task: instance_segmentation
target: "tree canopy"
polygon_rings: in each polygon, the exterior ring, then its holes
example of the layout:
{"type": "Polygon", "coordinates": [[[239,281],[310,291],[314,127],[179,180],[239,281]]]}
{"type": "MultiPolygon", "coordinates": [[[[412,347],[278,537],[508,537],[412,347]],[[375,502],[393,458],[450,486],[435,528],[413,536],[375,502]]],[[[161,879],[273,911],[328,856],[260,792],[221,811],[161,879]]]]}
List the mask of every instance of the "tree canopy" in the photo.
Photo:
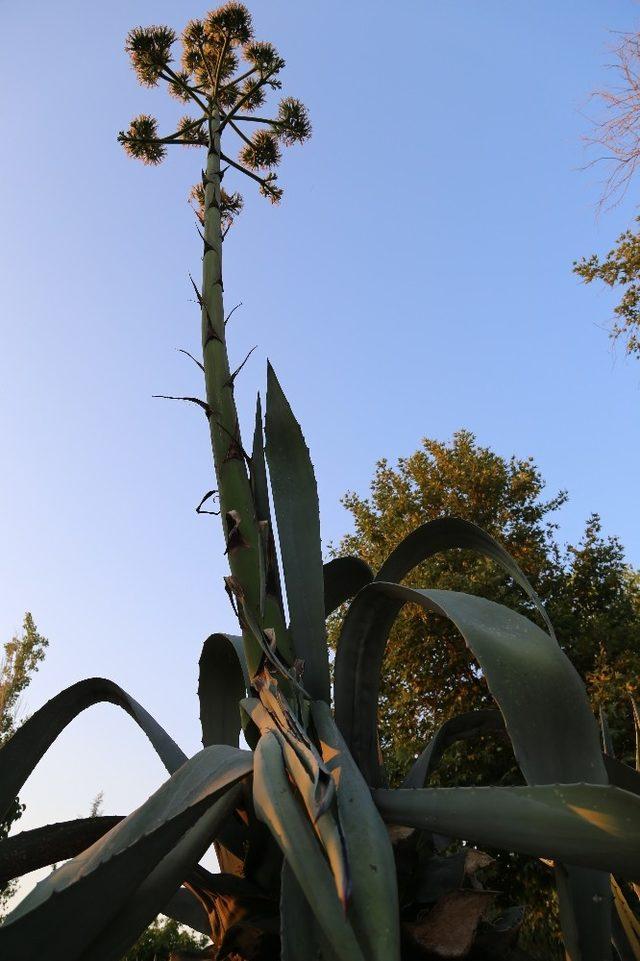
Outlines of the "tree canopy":
{"type": "MultiPolygon", "coordinates": [[[[605,183],[601,204],[617,202],[626,192],[640,164],[640,33],[624,34],[614,51],[613,72],[616,82],[594,93],[594,98],[604,110],[594,121],[592,135],[586,138],[589,143],[601,152],[594,161],[606,160],[610,171],[605,183]]],[[[604,256],[593,254],[574,262],[573,271],[587,283],[599,280],[611,288],[620,288],[622,297],[614,309],[610,333],[613,340],[622,340],[629,355],[640,357],[640,235],[637,230],[628,229],[619,236],[614,247],[604,256]]]]}
{"type": "MultiPolygon", "coordinates": [[[[588,518],[580,543],[565,547],[559,542],[554,514],[568,499],[564,491],[544,499],[544,479],[532,458],[506,458],[479,444],[471,432],[460,430],[449,443],[426,438],[412,456],[400,459],[395,467],[382,459],[377,465],[367,498],[350,491],[342,501],[353,517],[354,531],[342,539],[338,553],[358,554],[376,570],[391,550],[413,529],[428,520],[451,515],[473,521],[498,539],[519,563],[545,604],[560,642],[586,682],[593,707],[606,709],[619,756],[632,763],[635,753],[629,698],[640,687],[640,586],[639,575],[626,564],[622,543],[615,537],[604,536],[597,513],[588,518]]],[[[385,653],[380,706],[380,734],[391,783],[397,786],[441,723],[460,713],[494,705],[491,694],[468,648],[450,621],[414,607],[406,607],[398,619],[385,653]]],[[[512,607],[536,619],[530,601],[497,566],[471,552],[458,550],[441,554],[425,562],[411,576],[412,585],[473,593],[512,607]]],[[[434,783],[465,785],[513,783],[520,779],[507,741],[486,736],[447,751],[434,775],[434,783]]],[[[509,890],[510,900],[527,901],[531,944],[557,943],[554,921],[549,922],[553,896],[550,872],[538,863],[507,858],[496,886],[509,890]]]]}
{"type": "MultiPolygon", "coordinates": [[[[48,640],[39,633],[31,614],[27,611],[23,621],[22,632],[15,635],[4,644],[2,660],[0,662],[0,746],[12,736],[18,724],[22,697],[40,663],[45,655],[48,640]]],[[[7,836],[13,823],[20,817],[24,809],[17,797],[7,817],[0,821],[0,841],[7,836]]],[[[14,889],[12,885],[0,886],[0,913],[14,889]]]]}

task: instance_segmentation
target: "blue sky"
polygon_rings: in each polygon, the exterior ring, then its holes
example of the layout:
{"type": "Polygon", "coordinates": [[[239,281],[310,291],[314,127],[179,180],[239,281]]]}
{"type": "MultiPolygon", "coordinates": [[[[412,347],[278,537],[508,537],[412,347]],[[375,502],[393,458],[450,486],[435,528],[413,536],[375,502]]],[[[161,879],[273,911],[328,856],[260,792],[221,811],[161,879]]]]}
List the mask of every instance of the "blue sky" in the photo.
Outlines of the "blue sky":
{"type": "MultiPolygon", "coordinates": [[[[315,4],[260,0],[252,5],[258,37],[272,40],[286,57],[285,92],[302,97],[311,110],[315,134],[309,145],[288,150],[282,171],[286,199],[276,210],[243,183],[246,209],[225,245],[226,303],[244,302],[230,325],[232,362],[259,344],[237,385],[246,428],[269,354],[302,424],[317,468],[324,544],[339,539],[350,523],[338,500],[348,488],[365,493],[377,458],[409,455],[425,435],[444,439],[463,426],[503,455],[534,456],[552,493],[566,487],[571,500],[558,516],[562,540],[578,540],[589,512],[600,511],[606,532],[620,535],[632,563],[640,565],[639,365],[611,347],[605,328],[614,301],[607,292],[582,286],[570,272],[573,258],[607,248],[636,215],[637,181],[618,208],[597,217],[600,171],[584,169],[589,91],[606,83],[612,32],[639,28],[639,7],[631,0],[522,3],[403,1],[393,6],[374,0],[315,4]]],[[[183,111],[162,92],[139,88],[122,48],[129,27],[166,21],[178,29],[201,8],[166,0],[113,0],[107,5],[33,2],[0,6],[5,46],[2,170],[0,416],[5,458],[0,478],[3,544],[0,574],[0,630],[7,639],[29,609],[52,646],[23,706],[29,712],[74,680],[97,674],[117,680],[161,721],[189,754],[198,749],[197,658],[205,635],[234,626],[221,581],[226,568],[216,518],[196,517],[193,507],[212,484],[206,425],[196,410],[151,399],[153,394],[198,391],[198,371],[175,348],[197,349],[199,319],[187,275],[199,273],[199,243],[185,198],[201,167],[197,151],[173,151],[160,169],[147,169],[124,156],[114,137],[138,112],[155,112],[167,126],[183,111]]],[[[159,785],[163,772],[143,736],[113,707],[88,711],[63,735],[25,788],[23,827],[87,813],[94,794],[104,789],[106,813],[127,813],[159,785]]]]}

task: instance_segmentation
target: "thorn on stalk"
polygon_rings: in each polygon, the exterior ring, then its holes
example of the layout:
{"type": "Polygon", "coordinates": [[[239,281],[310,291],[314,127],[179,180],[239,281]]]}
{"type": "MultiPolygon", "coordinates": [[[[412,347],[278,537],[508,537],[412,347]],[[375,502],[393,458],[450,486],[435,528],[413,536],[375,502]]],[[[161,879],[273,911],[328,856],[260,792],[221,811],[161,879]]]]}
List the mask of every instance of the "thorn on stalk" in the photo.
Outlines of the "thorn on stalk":
{"type": "Polygon", "coordinates": [[[251,348],[242,362],[235,371],[231,373],[224,385],[233,388],[234,384],[236,378],[243,368],[251,355],[257,347],[256,345],[251,348]]]}
{"type": "Polygon", "coordinates": [[[193,403],[201,407],[205,412],[207,418],[211,417],[214,413],[210,406],[204,401],[199,398],[188,396],[158,395],[151,395],[155,399],[165,399],[189,402],[193,403]]]}
{"type": "Polygon", "coordinates": [[[251,463],[251,459],[242,446],[239,436],[239,426],[236,422],[236,435],[232,434],[220,421],[215,421],[216,425],[230,438],[230,444],[224,462],[236,459],[244,461],[249,467],[251,463]]]}
{"type": "Polygon", "coordinates": [[[243,306],[243,302],[240,302],[234,306],[231,310],[227,316],[224,321],[224,322],[225,327],[233,314],[239,307],[243,306]]]}
{"type": "Polygon", "coordinates": [[[218,493],[218,489],[214,489],[209,491],[204,495],[199,503],[195,509],[196,513],[201,514],[205,514],[219,516],[221,511],[203,509],[203,505],[211,498],[215,497],[218,493]]]}
{"type": "Polygon", "coordinates": [[[177,348],[177,351],[185,355],[191,359],[202,371],[204,374],[205,370],[204,365],[187,350],[182,348],[177,348]]]}

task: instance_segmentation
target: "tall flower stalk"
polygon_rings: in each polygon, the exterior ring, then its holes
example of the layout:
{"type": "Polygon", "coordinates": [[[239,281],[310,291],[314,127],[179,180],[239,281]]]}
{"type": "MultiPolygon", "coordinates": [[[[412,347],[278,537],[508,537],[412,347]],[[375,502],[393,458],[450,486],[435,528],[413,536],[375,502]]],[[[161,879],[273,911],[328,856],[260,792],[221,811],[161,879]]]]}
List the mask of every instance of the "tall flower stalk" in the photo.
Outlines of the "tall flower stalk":
{"type": "Polygon", "coordinates": [[[201,183],[191,190],[201,227],[203,258],[201,290],[194,284],[202,315],[202,361],[207,399],[188,398],[203,407],[209,423],[221,519],[231,573],[226,583],[242,624],[250,676],[255,675],[263,659],[264,645],[248,627],[246,611],[266,637],[287,664],[293,662],[281,607],[266,590],[272,539],[268,518],[259,518],[248,457],[243,446],[234,394],[235,371],[231,371],[227,346],[222,269],[224,237],[242,206],[242,196],[224,190],[222,180],[227,173],[248,176],[268,199],[277,204],[283,195],[275,171],[281,159],[280,145],[306,141],[311,132],[307,111],[301,101],[286,97],[280,102],[277,117],[257,117],[254,111],[265,103],[267,92],[281,88],[279,75],[285,64],[271,43],[255,42],[250,14],[242,4],[228,3],[200,20],[192,20],[183,31],[181,69],[173,67],[172,49],[177,37],[168,26],[132,29],[126,45],[140,83],[155,87],[163,80],[174,97],[196,108],[196,116],[182,117],[175,132],[160,138],[155,118],[145,115],[136,118],[118,138],[130,155],[152,165],[162,162],[170,145],[201,145],[207,147],[207,159],[201,183]],[[222,137],[235,137],[241,144],[237,160],[222,152],[222,137]]]}

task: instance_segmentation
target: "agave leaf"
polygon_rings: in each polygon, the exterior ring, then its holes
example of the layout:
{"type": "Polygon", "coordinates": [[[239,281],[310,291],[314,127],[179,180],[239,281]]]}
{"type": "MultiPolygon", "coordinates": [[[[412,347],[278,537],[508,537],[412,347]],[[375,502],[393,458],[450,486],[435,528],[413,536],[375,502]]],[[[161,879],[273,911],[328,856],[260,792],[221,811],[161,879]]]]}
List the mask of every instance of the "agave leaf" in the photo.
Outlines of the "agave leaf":
{"type": "Polygon", "coordinates": [[[168,901],[160,913],[209,937],[211,930],[207,914],[198,898],[188,889],[181,887],[168,901]]]}
{"type": "Polygon", "coordinates": [[[264,449],[261,401],[259,394],[257,398],[254,435],[252,453],[250,461],[250,476],[256,510],[256,515],[262,531],[265,575],[263,610],[263,626],[274,629],[277,649],[286,663],[293,663],[294,656],[289,633],[286,627],[278,561],[276,553],[273,525],[271,515],[269,493],[264,449]]]}
{"type": "Polygon", "coordinates": [[[364,961],[364,956],[336,892],[333,876],[309,821],[296,799],[286,773],[281,747],[274,733],[268,731],[261,738],[256,749],[254,768],[254,803],[257,815],[269,828],[296,878],[324,934],[340,961],[364,961]]]}
{"type": "Polygon", "coordinates": [[[613,746],[610,730],[606,713],[601,705],[600,707],[599,714],[600,727],[603,753],[610,757],[615,758],[615,752],[613,746]]]}
{"type": "Polygon", "coordinates": [[[603,759],[609,780],[611,784],[640,796],[640,774],[633,768],[614,758],[607,754],[603,754],[603,759]]]}
{"type": "Polygon", "coordinates": [[[215,744],[227,744],[234,747],[238,746],[241,726],[238,702],[246,696],[249,680],[242,637],[223,633],[211,634],[205,641],[199,661],[199,683],[198,690],[202,731],[202,742],[205,747],[215,744]]]}
{"type": "Polygon", "coordinates": [[[365,561],[355,556],[346,556],[333,559],[323,565],[324,597],[325,617],[327,617],[345,602],[355,595],[365,586],[373,580],[373,572],[365,561]]]}
{"type": "MultiPolygon", "coordinates": [[[[404,603],[411,602],[452,619],[480,664],[489,688],[501,710],[519,764],[529,785],[585,781],[597,784],[609,783],[600,749],[597,727],[579,676],[554,639],[534,623],[507,608],[478,597],[455,592],[420,590],[377,581],[360,591],[344,621],[336,659],[336,715],[339,726],[350,733],[347,742],[368,783],[379,786],[381,779],[377,751],[377,705],[381,664],[388,633],[404,603]]],[[[574,949],[575,961],[602,961],[609,951],[610,935],[609,888],[607,877],[575,868],[571,870],[570,898],[564,897],[565,939],[569,940],[569,910],[576,916],[575,927],[579,934],[579,949],[574,949]],[[592,936],[596,926],[600,935],[592,936]]]]}
{"type": "Polygon", "coordinates": [[[323,572],[317,492],[314,471],[303,435],[273,370],[269,364],[266,418],[266,456],[269,469],[282,558],[290,620],[290,634],[296,656],[304,662],[303,685],[313,699],[330,700],[329,666],[324,613],[323,572]]]}
{"type": "Polygon", "coordinates": [[[135,700],[116,684],[103,678],[90,678],[74,684],[53,698],[24,722],[0,750],[0,818],[7,811],[27,779],[41,758],[65,727],[82,711],[95,704],[105,702],[113,703],[125,710],[145,733],[169,773],[173,773],[187,760],[186,756],[158,723],[135,700]]]}
{"type": "Polygon", "coordinates": [[[371,799],[371,794],[342,737],[325,702],[317,701],[312,706],[312,718],[320,742],[323,758],[336,783],[338,811],[346,842],[352,889],[349,917],[366,957],[372,961],[398,961],[400,954],[399,910],[395,862],[388,833],[371,799]]]}
{"type": "Polygon", "coordinates": [[[497,562],[527,594],[544,622],[551,636],[555,636],[552,624],[540,599],[526,576],[512,557],[493,537],[476,525],[462,518],[446,517],[424,523],[407,536],[389,555],[376,576],[376,580],[400,582],[418,565],[430,557],[447,550],[458,548],[472,550],[497,562]]]}
{"type": "Polygon", "coordinates": [[[636,744],[636,771],[640,772],[640,714],[634,698],[630,697],[631,704],[634,723],[635,738],[636,744]]]}
{"type": "MultiPolygon", "coordinates": [[[[640,961],[640,922],[630,906],[620,885],[612,875],[611,881],[615,910],[623,936],[626,941],[627,955],[635,961],[640,961]]],[[[623,953],[617,943],[618,952],[623,953]]],[[[620,939],[616,938],[616,943],[620,939]]]]}
{"type": "Polygon", "coordinates": [[[252,770],[252,754],[225,746],[208,747],[189,760],[138,809],[118,824],[94,844],[39,883],[5,920],[0,930],[0,954],[15,961],[30,961],[33,957],[45,956],[52,961],[73,961],[87,958],[117,960],[154,916],[162,910],[191,868],[197,863],[238,799],[234,786],[252,770]]]}
{"type": "Polygon", "coordinates": [[[482,598],[456,592],[417,589],[377,581],[362,590],[348,612],[339,641],[336,662],[336,678],[342,677],[340,701],[336,695],[337,721],[341,731],[340,716],[348,716],[354,757],[373,785],[378,778],[376,723],[380,668],[389,630],[404,603],[411,602],[452,619],[481,666],[489,687],[502,712],[518,763],[529,783],[553,783],[559,780],[607,783],[596,727],[581,679],[555,641],[530,620],[505,607],[482,598]],[[366,607],[380,615],[377,621],[359,615],[366,607]]]}
{"type": "Polygon", "coordinates": [[[249,711],[254,723],[262,733],[269,731],[277,738],[287,774],[295,787],[306,809],[308,817],[327,857],[334,879],[338,896],[345,909],[350,890],[350,879],[343,833],[335,805],[336,788],[332,776],[319,753],[265,669],[264,676],[254,682],[259,687],[261,700],[245,699],[242,706],[249,711]]]}
{"type": "Polygon", "coordinates": [[[431,770],[438,762],[447,748],[457,742],[488,734],[505,734],[504,720],[500,712],[494,709],[486,709],[460,714],[444,722],[419,757],[402,783],[401,788],[420,788],[425,786],[431,770]]]}
{"type": "Polygon", "coordinates": [[[187,871],[194,866],[205,853],[222,822],[241,798],[242,790],[241,785],[236,785],[209,808],[190,829],[181,835],[165,856],[142,882],[133,895],[123,905],[119,913],[100,933],[98,937],[77,961],[119,961],[143,931],[164,908],[178,889],[187,871]]]}
{"type": "Polygon", "coordinates": [[[338,958],[318,924],[316,919],[286,859],[282,865],[281,882],[280,911],[281,937],[281,961],[337,961],[338,958]]]}
{"type": "Polygon", "coordinates": [[[119,816],[101,816],[54,823],[16,834],[0,842],[0,886],[13,879],[35,870],[75,856],[87,848],[123,819],[119,816]]]}
{"type": "Polygon", "coordinates": [[[396,790],[378,789],[373,792],[374,801],[385,822],[444,833],[465,840],[537,857],[553,859],[630,879],[640,876],[640,798],[625,791],[608,785],[580,784],[559,784],[510,787],[400,789],[396,790]]]}

